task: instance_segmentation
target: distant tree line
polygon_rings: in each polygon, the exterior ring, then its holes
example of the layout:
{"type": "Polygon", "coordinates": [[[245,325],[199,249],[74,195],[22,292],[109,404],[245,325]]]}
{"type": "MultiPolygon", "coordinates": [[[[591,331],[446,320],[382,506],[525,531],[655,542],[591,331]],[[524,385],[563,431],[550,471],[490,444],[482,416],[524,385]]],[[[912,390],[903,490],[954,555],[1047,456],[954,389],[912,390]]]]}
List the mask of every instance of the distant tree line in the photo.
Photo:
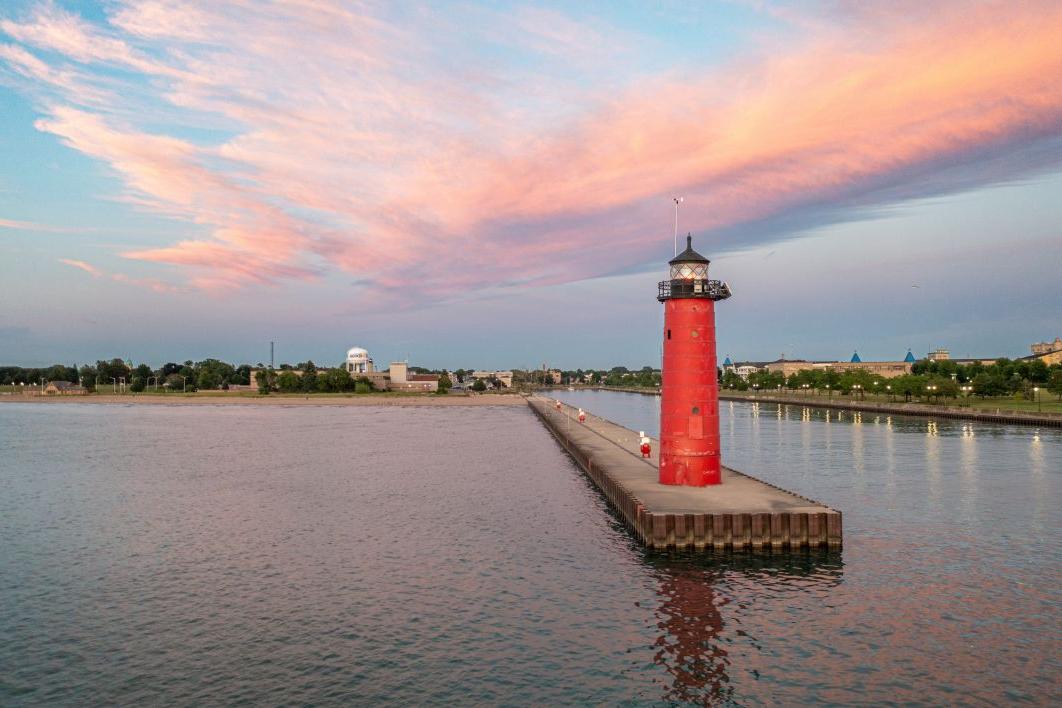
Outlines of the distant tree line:
{"type": "MultiPolygon", "coordinates": [[[[754,372],[745,380],[732,371],[718,371],[722,387],[737,390],[827,390],[844,395],[867,393],[889,394],[909,400],[916,398],[958,397],[969,386],[968,393],[981,397],[1018,396],[1032,399],[1034,386],[1062,398],[1062,365],[1049,366],[1039,360],[1012,360],[1003,358],[991,364],[920,360],[912,365],[911,374],[888,379],[859,368],[841,373],[825,369],[808,369],[788,376],[763,370],[754,372]]],[[[225,389],[235,385],[255,385],[260,392],[345,392],[368,393],[374,388],[366,377],[353,378],[343,367],[321,370],[311,361],[282,365],[270,372],[261,365],[232,365],[214,358],[180,363],[170,362],[154,369],[144,363],[134,367],[117,358],[79,367],[61,364],[44,367],[0,366],[0,385],[37,385],[58,379],[78,383],[90,390],[106,391],[123,383],[129,391],[225,389]],[[255,381],[251,381],[252,368],[259,369],[255,381]]],[[[587,383],[612,386],[654,388],[661,384],[660,372],[647,365],[635,371],[618,365],[606,370],[581,369],[562,371],[562,384],[587,383]]],[[[514,385],[552,383],[546,372],[513,370],[514,385]]],[[[454,381],[442,371],[410,366],[410,373],[440,374],[439,392],[447,392],[454,381]]],[[[476,391],[501,387],[500,380],[475,381],[470,387],[476,391]]],[[[462,384],[469,379],[473,370],[459,369],[451,373],[462,384]]]]}
{"type": "Polygon", "coordinates": [[[953,398],[964,392],[981,397],[1018,396],[1032,400],[1035,386],[1062,397],[1062,365],[1049,366],[1038,360],[1031,361],[1000,359],[988,366],[981,363],[961,364],[951,361],[919,361],[912,365],[912,373],[888,379],[863,369],[850,370],[842,373],[825,369],[802,370],[787,377],[766,370],[754,372],[745,380],[732,371],[721,372],[721,385],[725,388],[740,390],[809,390],[838,392],[842,395],[878,393],[900,396],[907,400],[914,398],[953,398]]]}
{"type": "Polygon", "coordinates": [[[291,393],[337,393],[341,392],[370,393],[375,389],[367,377],[353,377],[343,366],[320,371],[312,361],[299,363],[296,367],[284,366],[278,371],[263,369],[255,372],[255,383],[260,394],[268,394],[272,392],[291,393]]]}
{"type": "Polygon", "coordinates": [[[43,379],[45,383],[58,380],[76,382],[78,378],[77,366],[68,366],[61,364],[56,364],[51,366],[39,368],[10,366],[0,366],[0,385],[39,385],[43,379]]]}
{"type": "Polygon", "coordinates": [[[40,368],[29,368],[9,366],[0,367],[0,384],[31,384],[59,380],[77,383],[90,390],[106,390],[123,385],[128,391],[139,392],[151,388],[194,391],[200,389],[226,389],[231,385],[250,385],[251,366],[247,364],[236,366],[211,358],[196,362],[189,360],[182,363],[170,362],[156,369],[144,364],[133,367],[119,358],[108,360],[99,360],[95,364],[77,367],[58,364],[50,367],[40,368]]]}
{"type": "MultiPolygon", "coordinates": [[[[91,391],[107,392],[122,387],[127,391],[140,392],[147,390],[193,391],[202,390],[227,390],[231,385],[256,386],[260,392],[308,393],[313,392],[345,392],[366,393],[374,391],[373,383],[366,377],[353,377],[342,367],[321,370],[310,360],[293,365],[285,363],[270,372],[261,362],[255,366],[248,364],[234,365],[212,358],[195,362],[188,360],[182,363],[169,362],[157,368],[142,364],[133,366],[119,358],[109,360],[99,360],[94,365],[70,366],[59,364],[47,367],[0,366],[0,385],[36,385],[60,380],[78,383],[91,391]],[[255,380],[250,379],[257,368],[255,380]]],[[[453,382],[444,373],[420,367],[409,367],[410,373],[440,374],[439,392],[448,392],[453,382]]]]}
{"type": "MultiPolygon", "coordinates": [[[[581,369],[561,371],[561,385],[585,384],[625,387],[633,387],[656,388],[660,383],[660,371],[650,366],[644,366],[636,371],[623,366],[616,366],[609,369],[581,369]]],[[[552,384],[553,380],[548,373],[541,370],[522,371],[514,370],[513,375],[514,384],[530,381],[535,384],[552,384]]]]}

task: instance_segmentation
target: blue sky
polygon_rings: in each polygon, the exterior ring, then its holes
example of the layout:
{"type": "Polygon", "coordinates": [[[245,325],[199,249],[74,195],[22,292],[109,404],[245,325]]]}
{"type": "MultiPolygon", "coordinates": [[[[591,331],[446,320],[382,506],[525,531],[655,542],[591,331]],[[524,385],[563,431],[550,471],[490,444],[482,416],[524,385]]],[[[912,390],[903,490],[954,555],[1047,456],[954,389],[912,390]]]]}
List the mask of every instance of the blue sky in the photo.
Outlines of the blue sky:
{"type": "Polygon", "coordinates": [[[942,346],[959,356],[1023,356],[1030,343],[1062,335],[1062,89],[1053,78],[1062,74],[1062,10],[1051,3],[942,3],[929,12],[912,2],[875,8],[849,3],[551,4],[318,5],[314,10],[244,0],[221,2],[6,3],[0,16],[0,363],[32,365],[121,357],[150,363],[210,357],[260,362],[274,339],[280,360],[337,362],[350,345],[367,346],[378,360],[402,358],[437,367],[603,366],[657,364],[662,314],[654,292],[672,248],[672,195],[685,196],[679,222],[736,294],[718,306],[719,356],[766,361],[777,357],[889,359],[942,346]]]}

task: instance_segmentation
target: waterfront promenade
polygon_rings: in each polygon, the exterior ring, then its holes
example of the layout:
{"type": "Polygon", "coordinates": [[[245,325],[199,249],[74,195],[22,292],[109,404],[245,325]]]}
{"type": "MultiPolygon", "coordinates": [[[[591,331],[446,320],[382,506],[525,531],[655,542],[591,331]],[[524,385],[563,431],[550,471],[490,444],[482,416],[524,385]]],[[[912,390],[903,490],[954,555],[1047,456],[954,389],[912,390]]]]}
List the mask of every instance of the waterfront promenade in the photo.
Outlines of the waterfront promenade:
{"type": "MultiPolygon", "coordinates": [[[[969,420],[992,423],[1027,425],[1042,427],[1062,427],[1062,414],[983,409],[979,408],[896,402],[890,403],[844,399],[839,396],[834,397],[759,393],[754,394],[720,389],[719,400],[777,404],[900,415],[969,420]]],[[[629,387],[594,386],[585,388],[651,395],[660,395],[657,390],[629,387]]]]}
{"type": "Polygon", "coordinates": [[[542,396],[531,396],[527,402],[644,543],[653,548],[727,549],[744,550],[842,546],[841,513],[825,505],[779,488],[724,466],[722,484],[706,487],[663,485],[658,482],[659,441],[653,440],[650,459],[640,456],[638,432],[587,412],[585,424],[577,421],[577,409],[542,396]]]}

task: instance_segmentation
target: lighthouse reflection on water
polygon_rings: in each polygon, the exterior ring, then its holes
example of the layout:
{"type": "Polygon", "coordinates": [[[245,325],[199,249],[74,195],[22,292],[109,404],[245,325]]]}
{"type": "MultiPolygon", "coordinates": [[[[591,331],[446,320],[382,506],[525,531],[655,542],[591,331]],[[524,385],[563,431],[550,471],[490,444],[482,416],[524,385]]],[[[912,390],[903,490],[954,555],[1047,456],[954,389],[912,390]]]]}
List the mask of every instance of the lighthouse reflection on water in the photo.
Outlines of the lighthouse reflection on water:
{"type": "MultiPolygon", "coordinates": [[[[772,669],[770,656],[748,651],[749,645],[756,646],[759,625],[755,616],[765,608],[756,606],[767,596],[799,592],[826,593],[842,581],[843,567],[840,552],[823,550],[810,552],[772,554],[669,554],[646,551],[646,560],[656,581],[658,602],[653,612],[659,633],[655,642],[654,662],[665,670],[671,679],[661,687],[660,699],[666,703],[712,704],[732,701],[744,681],[758,679],[761,668],[766,675],[772,669]]],[[[765,639],[770,644],[792,628],[774,627],[765,639]]]]}

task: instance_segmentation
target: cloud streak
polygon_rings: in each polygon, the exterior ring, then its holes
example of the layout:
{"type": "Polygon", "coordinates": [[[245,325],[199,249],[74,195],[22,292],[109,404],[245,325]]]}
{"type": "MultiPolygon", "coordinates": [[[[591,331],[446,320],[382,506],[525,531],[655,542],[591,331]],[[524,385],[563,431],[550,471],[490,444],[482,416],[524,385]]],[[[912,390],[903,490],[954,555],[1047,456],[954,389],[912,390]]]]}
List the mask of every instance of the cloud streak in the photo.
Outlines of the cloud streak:
{"type": "Polygon", "coordinates": [[[659,258],[668,234],[669,195],[685,194],[684,225],[710,234],[710,250],[748,247],[839,219],[859,218],[904,200],[1021,178],[1062,165],[1062,7],[1050,2],[941,4],[929,15],[894,6],[869,13],[843,3],[801,25],[802,39],[777,40],[723,66],[678,66],[663,76],[638,75],[637,58],[653,41],[614,29],[604,22],[527,8],[507,17],[469,6],[397,14],[393,7],[330,2],[283,4],[152,1],[116,3],[107,21],[93,24],[46,3],[24,18],[0,20],[0,28],[16,45],[0,45],[0,62],[39,103],[38,128],[108,165],[126,184],[126,200],[189,224],[188,237],[168,246],[129,249],[123,256],[186,271],[191,287],[224,289],[316,278],[336,268],[354,275],[372,290],[438,298],[491,287],[566,282],[642,266],[659,258]],[[130,90],[113,92],[116,69],[130,90]],[[189,138],[205,125],[218,137],[189,138]]]}
{"type": "Polygon", "coordinates": [[[21,220],[15,220],[0,218],[0,228],[15,230],[49,233],[84,233],[90,230],[82,228],[56,226],[21,220]]]}
{"type": "Polygon", "coordinates": [[[114,282],[128,284],[149,289],[155,292],[167,294],[174,294],[186,292],[186,289],[152,278],[135,278],[122,273],[107,273],[97,267],[82,260],[63,258],[59,258],[59,262],[82,271],[98,279],[108,279],[114,282]]]}
{"type": "Polygon", "coordinates": [[[75,259],[61,258],[60,257],[59,262],[64,264],[81,270],[95,277],[103,277],[104,274],[99,269],[84,261],[75,259]]]}

